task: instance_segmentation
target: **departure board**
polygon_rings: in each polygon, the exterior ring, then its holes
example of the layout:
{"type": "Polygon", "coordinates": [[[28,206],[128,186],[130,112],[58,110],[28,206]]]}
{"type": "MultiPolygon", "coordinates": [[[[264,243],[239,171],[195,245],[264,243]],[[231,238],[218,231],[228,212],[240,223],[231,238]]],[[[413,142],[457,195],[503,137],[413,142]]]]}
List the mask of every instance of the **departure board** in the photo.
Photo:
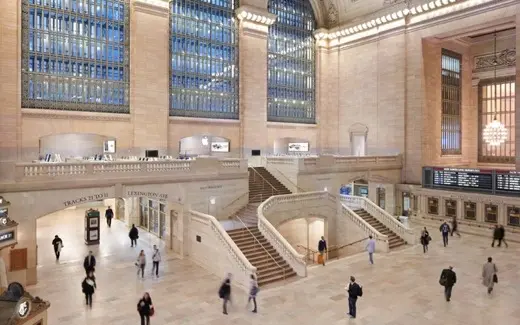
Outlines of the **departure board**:
{"type": "Polygon", "coordinates": [[[493,181],[492,171],[490,170],[467,169],[451,168],[433,168],[433,187],[441,187],[462,188],[469,189],[492,190],[493,181]]]}
{"type": "Polygon", "coordinates": [[[496,190],[499,191],[516,192],[520,194],[520,172],[512,171],[508,172],[506,171],[496,171],[496,190]]]}

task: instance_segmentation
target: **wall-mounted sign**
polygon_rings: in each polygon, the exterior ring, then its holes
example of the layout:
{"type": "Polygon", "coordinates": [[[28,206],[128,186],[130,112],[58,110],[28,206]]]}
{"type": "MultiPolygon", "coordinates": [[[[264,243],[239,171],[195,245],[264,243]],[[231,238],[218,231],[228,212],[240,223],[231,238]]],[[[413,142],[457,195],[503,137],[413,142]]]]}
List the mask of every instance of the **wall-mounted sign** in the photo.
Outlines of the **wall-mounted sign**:
{"type": "Polygon", "coordinates": [[[132,191],[128,191],[127,194],[128,197],[146,197],[152,199],[166,200],[168,198],[168,194],[163,193],[151,192],[132,191]]]}
{"type": "Polygon", "coordinates": [[[104,153],[116,153],[116,141],[114,140],[108,140],[104,142],[104,153]]]}
{"type": "Polygon", "coordinates": [[[0,233],[0,243],[12,240],[13,239],[14,239],[15,232],[13,231],[8,231],[10,232],[0,233]]]}
{"type": "Polygon", "coordinates": [[[288,146],[288,151],[291,152],[308,152],[309,150],[309,143],[289,143],[288,146]]]}
{"type": "Polygon", "coordinates": [[[64,206],[67,207],[73,206],[93,201],[97,201],[108,198],[108,193],[99,193],[101,194],[96,194],[83,197],[67,201],[64,201],[64,206]]]}
{"type": "Polygon", "coordinates": [[[212,142],[211,145],[211,151],[214,152],[229,152],[229,142],[212,142]]]}

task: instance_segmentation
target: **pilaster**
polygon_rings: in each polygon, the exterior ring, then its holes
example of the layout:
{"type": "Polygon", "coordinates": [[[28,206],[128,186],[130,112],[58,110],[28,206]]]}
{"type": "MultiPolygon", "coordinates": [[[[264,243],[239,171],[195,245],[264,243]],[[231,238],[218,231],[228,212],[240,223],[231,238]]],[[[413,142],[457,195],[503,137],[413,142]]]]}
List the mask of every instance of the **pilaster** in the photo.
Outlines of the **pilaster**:
{"type": "MultiPolygon", "coordinates": [[[[516,170],[520,172],[520,149],[519,151],[520,143],[520,96],[516,95],[515,98],[515,128],[516,160],[516,170]]],[[[520,73],[517,72],[520,71],[520,51],[518,50],[516,52],[516,94],[520,94],[520,73]]],[[[516,6],[517,10],[516,15],[516,48],[520,49],[520,33],[518,32],[520,27],[520,7],[516,6]]]]}
{"type": "Polygon", "coordinates": [[[239,33],[239,67],[240,75],[239,79],[240,99],[240,146],[242,149],[242,156],[250,156],[251,150],[258,149],[265,152],[268,147],[267,108],[267,53],[269,25],[275,22],[276,16],[267,12],[267,10],[255,7],[243,6],[237,9],[237,16],[240,20],[239,33]]]}
{"type": "Polygon", "coordinates": [[[154,0],[136,0],[132,2],[130,28],[130,40],[131,44],[130,63],[131,78],[130,89],[130,104],[134,130],[133,135],[133,147],[137,154],[144,154],[145,149],[155,149],[164,154],[168,147],[168,128],[169,86],[168,78],[169,64],[169,25],[168,2],[154,0]]]}

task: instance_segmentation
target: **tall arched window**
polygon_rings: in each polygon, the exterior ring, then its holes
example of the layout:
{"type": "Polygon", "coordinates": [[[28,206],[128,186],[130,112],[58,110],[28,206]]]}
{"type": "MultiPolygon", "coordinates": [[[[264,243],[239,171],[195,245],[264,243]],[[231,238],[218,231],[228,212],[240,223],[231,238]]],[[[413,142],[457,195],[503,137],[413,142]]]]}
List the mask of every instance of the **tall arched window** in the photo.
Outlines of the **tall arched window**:
{"type": "Polygon", "coordinates": [[[238,96],[238,51],[237,24],[233,13],[238,3],[234,0],[171,0],[170,8],[170,115],[174,116],[234,119],[239,119],[238,96]]]}
{"type": "Polygon", "coordinates": [[[268,6],[269,12],[277,15],[276,21],[269,29],[268,54],[268,121],[300,123],[315,123],[315,41],[313,35],[316,25],[312,6],[308,0],[268,0],[268,6]]]}
{"type": "Polygon", "coordinates": [[[31,108],[122,113],[129,113],[129,0],[22,0],[22,107],[31,108]]]}

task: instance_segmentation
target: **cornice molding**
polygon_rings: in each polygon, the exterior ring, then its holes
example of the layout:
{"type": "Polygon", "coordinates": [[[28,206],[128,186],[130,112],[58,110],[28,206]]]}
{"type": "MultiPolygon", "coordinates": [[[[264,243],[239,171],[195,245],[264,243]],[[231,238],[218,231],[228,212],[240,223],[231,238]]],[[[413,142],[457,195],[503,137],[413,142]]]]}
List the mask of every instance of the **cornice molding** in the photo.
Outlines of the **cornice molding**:
{"type": "Polygon", "coordinates": [[[243,22],[246,21],[261,25],[268,26],[272,25],[276,20],[277,16],[267,11],[267,10],[251,6],[243,5],[236,9],[235,13],[238,19],[243,22]]]}
{"type": "Polygon", "coordinates": [[[31,109],[26,108],[22,108],[22,117],[26,118],[45,119],[57,119],[80,120],[109,121],[130,122],[131,120],[131,114],[104,113],[88,112],[59,111],[53,110],[31,109]]]}
{"type": "Polygon", "coordinates": [[[161,17],[169,17],[169,5],[167,1],[157,0],[133,0],[133,7],[135,11],[153,15],[161,17]]]}

